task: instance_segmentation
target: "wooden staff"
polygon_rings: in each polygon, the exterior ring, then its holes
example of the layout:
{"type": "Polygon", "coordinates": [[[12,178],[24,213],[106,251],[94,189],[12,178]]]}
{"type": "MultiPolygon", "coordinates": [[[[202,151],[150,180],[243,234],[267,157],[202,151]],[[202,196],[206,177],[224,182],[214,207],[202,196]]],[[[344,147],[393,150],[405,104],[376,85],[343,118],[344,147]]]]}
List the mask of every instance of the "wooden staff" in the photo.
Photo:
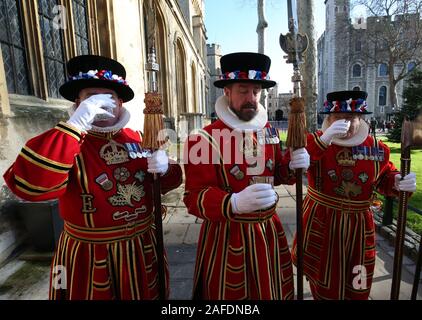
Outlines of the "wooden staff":
{"type": "MultiPolygon", "coordinates": [[[[390,297],[392,301],[399,299],[403,253],[407,215],[407,209],[409,193],[408,192],[400,191],[399,196],[399,209],[397,223],[394,258],[391,293],[390,297]]],[[[405,120],[402,125],[401,144],[401,174],[402,178],[409,174],[411,161],[410,152],[412,147],[422,147],[422,116],[420,116],[414,121],[405,120]]]]}
{"type": "MultiPolygon", "coordinates": [[[[148,91],[145,95],[144,124],[143,138],[142,145],[144,149],[149,149],[153,152],[161,148],[165,141],[162,134],[164,126],[163,119],[162,101],[161,96],[158,92],[158,87],[157,74],[159,70],[159,66],[156,62],[155,43],[155,28],[156,22],[155,9],[153,1],[149,0],[149,9],[147,21],[148,27],[148,44],[149,48],[148,57],[148,61],[146,65],[148,76],[148,91]]],[[[153,173],[153,180],[154,217],[156,241],[156,248],[158,271],[159,295],[160,300],[166,300],[166,283],[165,268],[164,249],[162,219],[161,189],[160,174],[153,173]]]]}
{"type": "MultiPolygon", "coordinates": [[[[156,73],[158,70],[158,66],[155,62],[155,50],[153,46],[150,49],[147,69],[150,74],[149,80],[149,91],[145,95],[145,108],[143,112],[145,116],[144,121],[144,131],[142,144],[143,148],[152,150],[152,152],[158,150],[166,142],[161,137],[160,132],[162,133],[164,127],[163,122],[163,115],[161,95],[157,92],[156,79],[156,73]]],[[[155,173],[153,173],[154,218],[156,240],[156,248],[158,269],[159,295],[160,300],[166,300],[166,283],[165,270],[164,247],[163,239],[162,218],[161,192],[160,175],[155,173]]]]}
{"type": "Polygon", "coordinates": [[[421,239],[419,245],[419,249],[416,267],[415,270],[414,280],[412,288],[411,299],[412,300],[416,300],[417,296],[418,286],[419,288],[420,275],[422,267],[422,233],[421,235],[421,239]]]}
{"type": "MultiPolygon", "coordinates": [[[[300,85],[302,78],[300,74],[299,65],[303,60],[302,55],[306,50],[308,43],[307,37],[297,33],[293,11],[292,0],[288,0],[289,33],[285,35],[280,34],[280,45],[283,51],[287,53],[287,63],[292,63],[294,71],[292,79],[294,86],[294,96],[289,103],[291,108],[289,116],[286,146],[294,150],[301,148],[306,147],[306,121],[304,101],[300,93],[300,85]]],[[[303,174],[302,169],[297,169],[295,173],[296,177],[296,210],[297,214],[296,219],[297,228],[296,235],[297,277],[297,300],[303,300],[303,199],[302,178],[303,174]]]]}

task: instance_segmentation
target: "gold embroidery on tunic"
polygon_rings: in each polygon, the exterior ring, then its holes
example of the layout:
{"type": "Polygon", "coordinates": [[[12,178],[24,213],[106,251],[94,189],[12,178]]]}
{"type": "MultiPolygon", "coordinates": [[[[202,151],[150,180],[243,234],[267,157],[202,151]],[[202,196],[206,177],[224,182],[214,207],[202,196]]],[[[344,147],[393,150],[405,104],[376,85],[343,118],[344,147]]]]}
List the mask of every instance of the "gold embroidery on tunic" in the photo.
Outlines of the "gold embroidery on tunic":
{"type": "Polygon", "coordinates": [[[128,205],[132,207],[134,206],[132,202],[132,198],[135,201],[139,202],[141,199],[145,194],[143,187],[144,186],[140,186],[136,185],[136,181],[131,184],[121,185],[122,184],[117,184],[117,194],[112,196],[108,198],[109,202],[114,206],[124,206],[128,205]]]}

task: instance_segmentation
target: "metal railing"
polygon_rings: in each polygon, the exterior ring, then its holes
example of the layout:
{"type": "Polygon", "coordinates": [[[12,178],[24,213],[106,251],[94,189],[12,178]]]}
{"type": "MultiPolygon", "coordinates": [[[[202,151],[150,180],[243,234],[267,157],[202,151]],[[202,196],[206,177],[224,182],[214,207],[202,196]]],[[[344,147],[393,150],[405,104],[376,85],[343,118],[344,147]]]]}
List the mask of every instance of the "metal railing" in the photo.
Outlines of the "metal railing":
{"type": "Polygon", "coordinates": [[[286,120],[282,120],[280,121],[269,121],[272,127],[276,128],[281,131],[287,131],[288,127],[288,121],[286,120]]]}
{"type": "MultiPolygon", "coordinates": [[[[398,202],[397,201],[394,197],[385,197],[384,206],[384,211],[382,224],[385,226],[386,225],[391,225],[393,222],[393,210],[394,202],[398,202]]],[[[412,211],[420,215],[422,215],[422,210],[414,207],[410,205],[407,206],[408,210],[412,211]]]]}
{"type": "MultiPolygon", "coordinates": [[[[419,247],[418,251],[416,264],[413,284],[412,288],[411,299],[416,300],[420,279],[420,275],[422,267],[422,233],[419,242],[419,247]]],[[[382,220],[382,224],[385,226],[393,224],[393,211],[394,203],[398,201],[392,197],[385,197],[384,206],[384,212],[382,220]]],[[[414,207],[410,205],[407,205],[407,209],[416,213],[422,216],[422,210],[414,207]]]]}

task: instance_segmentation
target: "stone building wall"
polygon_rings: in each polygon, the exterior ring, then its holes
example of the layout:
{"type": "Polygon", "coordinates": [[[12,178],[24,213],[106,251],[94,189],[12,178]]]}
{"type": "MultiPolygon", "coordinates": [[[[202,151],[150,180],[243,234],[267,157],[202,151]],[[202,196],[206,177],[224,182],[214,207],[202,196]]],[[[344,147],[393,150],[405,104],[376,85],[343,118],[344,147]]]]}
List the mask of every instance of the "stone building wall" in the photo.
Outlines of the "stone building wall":
{"type": "MultiPolygon", "coordinates": [[[[6,39],[1,38],[0,73],[0,258],[0,263],[24,240],[25,230],[20,229],[19,217],[11,213],[11,205],[15,200],[5,186],[2,176],[5,171],[13,162],[27,140],[53,127],[58,121],[68,119],[68,110],[73,104],[59,97],[50,96],[52,82],[50,78],[51,66],[48,54],[56,54],[43,47],[52,43],[60,46],[63,62],[80,53],[80,40],[77,19],[85,15],[78,15],[74,8],[76,1],[68,0],[24,1],[16,0],[16,17],[7,16],[10,10],[0,12],[4,16],[10,32],[21,31],[23,50],[28,67],[29,96],[9,91],[11,64],[3,62],[3,57],[10,57],[9,52],[9,42],[13,42],[13,36],[6,39]],[[40,3],[49,3],[51,9],[60,4],[59,11],[67,17],[63,19],[52,12],[44,12],[43,20],[40,19],[40,3]],[[46,21],[49,15],[52,41],[47,41],[39,22],[46,21]],[[54,22],[60,22],[55,30],[54,22]]],[[[157,52],[160,65],[159,84],[160,91],[163,95],[165,115],[170,127],[176,128],[178,122],[184,119],[183,113],[193,114],[194,124],[201,125],[206,108],[207,68],[206,53],[204,53],[206,35],[203,23],[203,1],[189,0],[191,9],[190,14],[195,16],[195,37],[192,23],[186,20],[176,0],[153,0],[157,10],[157,52]],[[184,68],[176,62],[177,48],[182,48],[181,56],[184,68]],[[180,68],[182,90],[178,87],[175,77],[177,69],[180,68]],[[181,93],[185,95],[186,105],[178,105],[178,97],[181,93]],[[197,102],[195,107],[191,98],[195,93],[197,102]]],[[[125,105],[132,115],[128,127],[143,130],[143,122],[144,94],[147,89],[145,65],[147,61],[146,53],[145,22],[147,0],[88,0],[77,2],[86,4],[86,32],[83,36],[89,44],[88,52],[81,53],[99,54],[113,58],[121,62],[127,70],[127,80],[135,93],[135,99],[125,105]]],[[[17,78],[23,75],[16,72],[17,78]]],[[[68,77],[58,74],[64,79],[68,77]]],[[[6,10],[1,5],[0,10],[6,10]]],[[[61,84],[56,82],[57,88],[61,84]]]]}

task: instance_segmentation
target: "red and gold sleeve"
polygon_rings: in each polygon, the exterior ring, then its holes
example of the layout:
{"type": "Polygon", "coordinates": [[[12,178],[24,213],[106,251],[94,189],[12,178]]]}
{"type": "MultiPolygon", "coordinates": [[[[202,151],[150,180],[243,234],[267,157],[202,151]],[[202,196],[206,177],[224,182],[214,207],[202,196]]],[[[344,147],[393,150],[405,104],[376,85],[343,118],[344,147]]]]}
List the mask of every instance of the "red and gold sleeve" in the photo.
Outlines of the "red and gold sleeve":
{"type": "Polygon", "coordinates": [[[5,172],[4,177],[6,183],[11,190],[19,197],[29,201],[39,201],[52,199],[60,197],[65,191],[68,183],[69,172],[73,166],[75,157],[80,151],[80,145],[82,136],[79,130],[61,121],[56,127],[40,135],[29,140],[21,150],[16,160],[9,169],[5,172]]]}
{"type": "Polygon", "coordinates": [[[162,176],[161,177],[161,193],[164,194],[174,189],[175,189],[181,185],[183,178],[182,174],[182,170],[179,164],[172,160],[170,160],[169,163],[169,168],[167,172],[162,176]]]}
{"type": "Polygon", "coordinates": [[[185,184],[184,202],[190,214],[194,215],[203,219],[217,222],[227,220],[232,218],[233,214],[230,201],[231,195],[228,191],[224,190],[222,184],[219,180],[220,170],[220,165],[211,163],[213,150],[211,145],[203,135],[197,135],[189,137],[184,150],[185,174],[186,179],[185,184]]]}
{"type": "Polygon", "coordinates": [[[390,160],[390,149],[383,143],[379,140],[379,147],[384,150],[384,161],[380,163],[380,169],[379,174],[376,181],[376,190],[380,193],[386,196],[394,196],[392,197],[398,196],[399,192],[394,188],[395,180],[395,175],[399,173],[399,172],[395,166],[390,160]]]}
{"type": "Polygon", "coordinates": [[[318,131],[313,133],[308,133],[307,138],[307,146],[306,148],[310,156],[311,166],[313,161],[318,161],[321,159],[324,154],[324,152],[328,149],[329,145],[325,144],[321,139],[322,131],[318,131]]]}
{"type": "Polygon", "coordinates": [[[275,158],[275,170],[274,183],[275,185],[286,184],[293,185],[296,181],[294,171],[289,169],[290,155],[290,151],[287,149],[283,155],[279,144],[274,146],[275,158]]]}

